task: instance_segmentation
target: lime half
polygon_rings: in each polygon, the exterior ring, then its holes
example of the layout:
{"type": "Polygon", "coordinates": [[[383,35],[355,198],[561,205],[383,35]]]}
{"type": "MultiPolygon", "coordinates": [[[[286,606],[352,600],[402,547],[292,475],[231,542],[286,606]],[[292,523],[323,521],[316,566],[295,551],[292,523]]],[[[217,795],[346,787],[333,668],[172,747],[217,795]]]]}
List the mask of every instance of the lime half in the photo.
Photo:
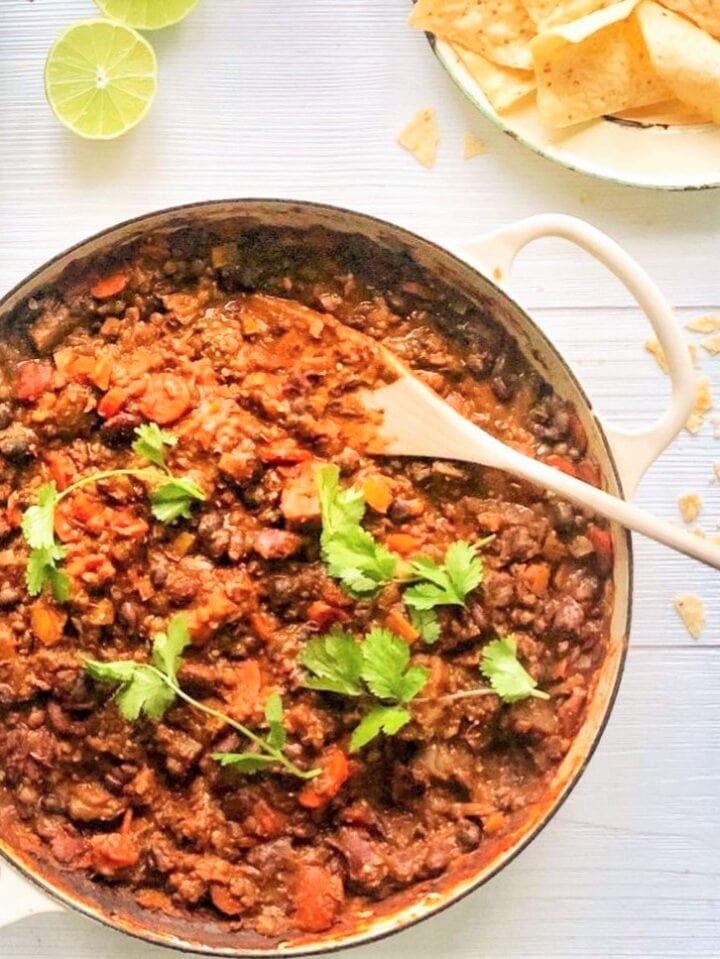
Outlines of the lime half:
{"type": "Polygon", "coordinates": [[[146,30],[160,29],[175,24],[187,16],[197,5],[200,0],[95,0],[96,4],[104,14],[112,19],[137,29],[146,30]]]}
{"type": "Polygon", "coordinates": [[[49,52],[45,72],[46,95],[55,114],[64,125],[81,136],[92,139],[110,139],[125,133],[142,120],[151,105],[157,86],[157,66],[154,51],[144,38],[128,27],[101,19],[77,22],[60,36],[49,52]]]}

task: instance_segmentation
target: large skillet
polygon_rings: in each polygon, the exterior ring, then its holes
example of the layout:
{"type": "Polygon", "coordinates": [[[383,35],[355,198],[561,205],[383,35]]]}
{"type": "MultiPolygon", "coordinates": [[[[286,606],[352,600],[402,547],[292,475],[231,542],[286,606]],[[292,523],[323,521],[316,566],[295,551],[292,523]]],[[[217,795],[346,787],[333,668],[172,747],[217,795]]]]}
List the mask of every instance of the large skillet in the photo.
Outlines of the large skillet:
{"type": "MultiPolygon", "coordinates": [[[[107,252],[145,232],[177,229],[192,224],[211,224],[230,219],[253,225],[307,228],[317,226],[343,234],[361,234],[375,245],[413,258],[430,274],[451,284],[492,313],[512,333],[530,363],[575,407],[588,432],[590,453],[598,460],[610,491],[631,496],[644,472],[682,428],[693,403],[693,379],[686,347],[666,305],[642,269],[608,237],[579,220],[559,215],[534,217],[450,251],[388,223],[364,215],[317,204],[269,200],[238,200],[200,203],[149,214],[104,231],[42,266],[0,301],[0,326],[17,305],[56,279],[70,263],[107,252]],[[646,310],[669,360],[674,393],[668,410],[655,425],[631,435],[602,425],[569,367],[543,333],[503,288],[515,255],[530,241],[545,236],[562,236],[590,252],[618,276],[646,310]]],[[[385,901],[361,920],[324,934],[301,934],[281,942],[245,932],[230,933],[219,923],[190,921],[141,910],[128,898],[77,874],[55,871],[0,840],[0,921],[0,926],[28,915],[69,906],[112,927],[151,942],[216,956],[301,955],[365,942],[393,932],[436,913],[488,880],[528,844],[555,812],[579,778],[596,745],[610,713],[623,668],[631,613],[632,560],[630,536],[618,527],[613,531],[615,550],[613,607],[609,651],[597,679],[586,720],[543,800],[514,835],[502,837],[495,848],[466,856],[460,866],[443,876],[385,901]]]]}

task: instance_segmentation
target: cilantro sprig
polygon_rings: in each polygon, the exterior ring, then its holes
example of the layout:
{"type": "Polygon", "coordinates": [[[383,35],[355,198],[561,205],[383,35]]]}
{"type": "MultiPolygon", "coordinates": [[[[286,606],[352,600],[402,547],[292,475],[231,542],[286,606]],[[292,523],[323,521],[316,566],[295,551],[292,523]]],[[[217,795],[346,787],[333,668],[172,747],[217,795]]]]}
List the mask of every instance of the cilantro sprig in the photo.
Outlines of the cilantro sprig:
{"type": "Polygon", "coordinates": [[[165,463],[165,449],[176,445],[177,438],[154,423],[142,424],[135,430],[136,438],[132,446],[133,452],[153,465],[148,467],[105,470],[83,476],[60,492],[54,481],[43,484],[38,490],[36,503],[25,510],[22,519],[22,533],[31,550],[26,569],[26,584],[30,596],[38,596],[47,585],[58,603],[66,602],[70,596],[70,581],[57,565],[65,558],[65,549],[56,541],[54,529],[56,508],[63,499],[82,487],[102,480],[125,475],[141,479],[150,485],[151,512],[160,522],[168,523],[179,517],[189,518],[192,502],[206,500],[203,489],[190,477],[174,477],[165,463]]]}
{"type": "Polygon", "coordinates": [[[546,700],[550,698],[547,693],[538,689],[536,681],[520,662],[517,656],[517,641],[510,635],[490,642],[484,649],[480,668],[482,673],[488,680],[493,690],[504,702],[511,703],[531,697],[546,700]]]}
{"type": "Polygon", "coordinates": [[[281,697],[276,692],[270,696],[265,707],[265,717],[270,730],[264,738],[219,710],[193,698],[179,686],[178,677],[183,653],[190,642],[190,637],[186,617],[178,613],[169,622],[167,631],[156,635],[153,643],[151,661],[147,663],[125,660],[105,662],[91,659],[85,661],[86,672],[96,681],[116,684],[115,701],[122,716],[129,721],[136,721],[143,715],[153,720],[160,720],[178,698],[189,705],[233,728],[251,742],[258,750],[241,753],[212,753],[213,758],[223,766],[230,765],[245,773],[254,773],[277,765],[286,773],[302,779],[311,779],[319,774],[319,770],[303,770],[290,760],[284,752],[286,736],[283,724],[283,711],[281,697]]]}
{"type": "Polygon", "coordinates": [[[393,579],[397,566],[397,558],[360,525],[365,512],[365,504],[362,492],[356,488],[342,489],[339,485],[339,468],[334,465],[325,465],[317,469],[316,477],[321,509],[322,523],[321,546],[322,556],[331,576],[340,580],[348,591],[355,596],[373,595],[380,587],[393,579]]]}
{"type": "Polygon", "coordinates": [[[300,664],[310,673],[303,684],[308,688],[355,697],[371,695],[377,702],[363,718],[352,734],[350,746],[351,752],[358,751],[383,732],[387,735],[394,735],[410,721],[411,714],[407,707],[427,683],[429,673],[423,665],[410,665],[410,651],[407,643],[387,629],[373,628],[360,643],[348,632],[336,630],[310,641],[300,655],[300,664]]]}
{"type": "Polygon", "coordinates": [[[339,467],[329,464],[317,468],[316,478],[322,517],[321,554],[330,576],[340,580],[347,591],[356,598],[371,598],[387,583],[398,582],[408,586],[402,598],[410,609],[411,622],[427,645],[439,640],[440,628],[435,608],[444,605],[465,606],[468,595],[483,582],[484,566],[478,551],[490,541],[492,536],[473,544],[459,540],[448,547],[443,563],[439,564],[429,557],[420,555],[405,562],[376,540],[361,524],[365,513],[364,495],[359,488],[339,486],[339,467]]]}

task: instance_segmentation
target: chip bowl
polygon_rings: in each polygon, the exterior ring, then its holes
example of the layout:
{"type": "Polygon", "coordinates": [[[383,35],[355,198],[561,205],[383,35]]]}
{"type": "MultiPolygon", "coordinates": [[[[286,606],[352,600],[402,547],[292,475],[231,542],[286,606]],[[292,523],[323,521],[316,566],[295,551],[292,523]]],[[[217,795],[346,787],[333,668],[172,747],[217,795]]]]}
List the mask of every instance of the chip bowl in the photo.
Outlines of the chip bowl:
{"type": "Polygon", "coordinates": [[[451,44],[428,35],[428,39],[438,59],[456,85],[483,115],[511,137],[540,155],[570,169],[624,185],[675,191],[720,188],[720,126],[711,123],[681,124],[622,119],[607,117],[560,131],[552,131],[543,123],[533,97],[529,97],[503,115],[496,111],[451,44]]]}

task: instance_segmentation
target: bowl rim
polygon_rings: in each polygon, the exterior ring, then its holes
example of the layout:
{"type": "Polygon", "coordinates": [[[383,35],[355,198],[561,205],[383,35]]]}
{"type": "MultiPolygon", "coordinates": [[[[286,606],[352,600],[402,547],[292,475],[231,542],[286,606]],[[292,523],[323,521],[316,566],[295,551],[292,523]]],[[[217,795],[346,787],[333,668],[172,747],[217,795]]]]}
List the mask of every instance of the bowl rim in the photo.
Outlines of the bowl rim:
{"type": "MultiPolygon", "coordinates": [[[[170,933],[155,931],[136,922],[120,909],[110,910],[49,878],[27,856],[0,839],[0,861],[5,860],[35,887],[55,901],[113,930],[138,940],[192,955],[204,955],[224,959],[264,959],[275,956],[305,957],[333,953],[382,940],[412,927],[442,912],[483,886],[519,856],[553,819],[577,785],[600,743],[614,707],[626,665],[633,609],[634,561],[632,539],[629,530],[617,528],[617,535],[625,542],[627,591],[625,616],[618,630],[619,649],[616,670],[603,710],[582,757],[559,790],[549,797],[539,816],[505,852],[499,849],[489,863],[472,871],[477,875],[460,888],[447,888],[430,904],[424,904],[419,914],[403,918],[403,913],[412,907],[412,901],[386,914],[378,913],[368,926],[329,934],[315,941],[307,937],[295,944],[280,942],[265,948],[234,948],[193,942],[170,933]],[[372,923],[396,919],[396,926],[374,929],[372,923]]],[[[252,212],[252,208],[284,207],[342,217],[346,216],[389,231],[395,236],[424,246],[439,256],[448,258],[462,269],[476,274],[520,314],[523,325],[563,369],[595,424],[619,495],[624,496],[621,474],[601,420],[597,416],[590,400],[575,374],[553,343],[524,308],[489,276],[446,246],[380,217],[333,204],[308,200],[256,197],[240,197],[189,202],[153,210],[110,225],[75,243],[48,259],[0,297],[0,325],[6,311],[31,292],[28,288],[43,274],[61,261],[90,252],[88,247],[134,227],[164,228],[147,221],[237,207],[237,213],[252,212]]],[[[616,590],[612,602],[619,602],[616,590]]],[[[228,209],[228,218],[236,213],[228,209]]]]}
{"type": "MultiPolygon", "coordinates": [[[[441,45],[453,50],[452,43],[440,41],[431,33],[425,31],[425,36],[436,58],[454,85],[483,116],[513,140],[542,158],[573,172],[592,177],[603,182],[630,188],[639,188],[665,193],[695,192],[720,188],[720,160],[715,178],[706,182],[676,183],[665,183],[616,175],[583,162],[573,162],[570,157],[566,158],[551,147],[544,148],[510,125],[501,114],[494,109],[482,92],[461,79],[450,60],[450,56],[441,49],[441,45]]],[[[612,122],[606,118],[598,118],[597,122],[612,122]]],[[[451,55],[456,56],[454,50],[451,55]]]]}

